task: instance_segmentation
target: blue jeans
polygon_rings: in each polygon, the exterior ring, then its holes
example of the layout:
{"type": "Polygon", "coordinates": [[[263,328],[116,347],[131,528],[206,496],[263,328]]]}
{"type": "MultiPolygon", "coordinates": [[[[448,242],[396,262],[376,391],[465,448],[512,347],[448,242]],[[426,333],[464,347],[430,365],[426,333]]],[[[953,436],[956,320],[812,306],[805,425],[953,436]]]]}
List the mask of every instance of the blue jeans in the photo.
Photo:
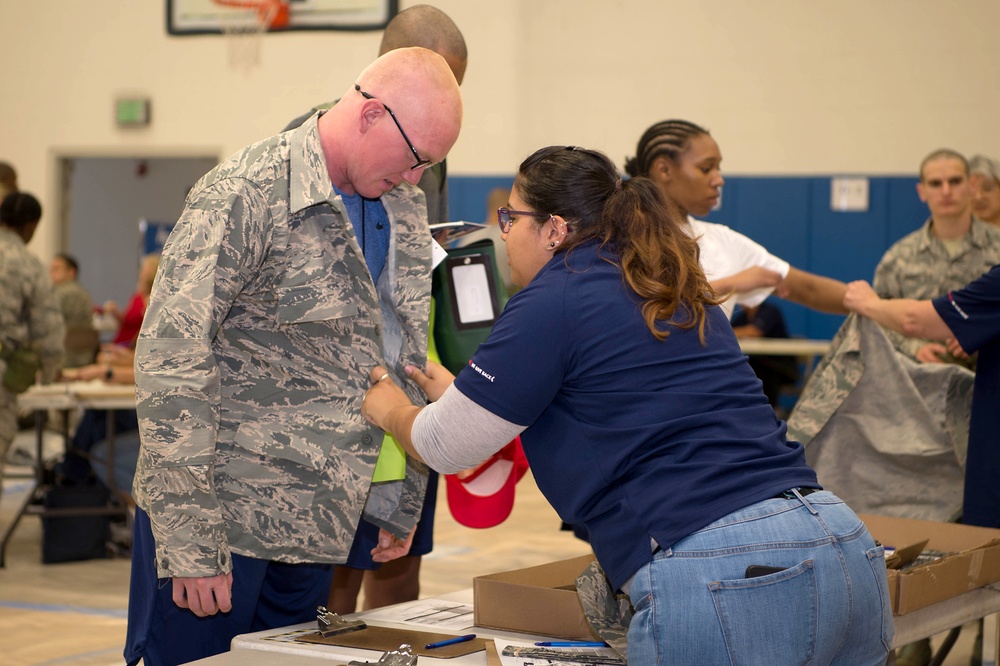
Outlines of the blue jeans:
{"type": "Polygon", "coordinates": [[[841,664],[848,666],[884,664],[892,641],[893,625],[883,551],[850,508],[830,492],[822,491],[793,499],[769,499],[733,512],[676,543],[673,547],[656,553],[653,561],[639,570],[631,582],[630,594],[635,613],[628,631],[628,659],[630,666],[705,664],[778,666],[804,664],[841,664]],[[747,567],[755,564],[782,570],[747,579],[747,567]]]}

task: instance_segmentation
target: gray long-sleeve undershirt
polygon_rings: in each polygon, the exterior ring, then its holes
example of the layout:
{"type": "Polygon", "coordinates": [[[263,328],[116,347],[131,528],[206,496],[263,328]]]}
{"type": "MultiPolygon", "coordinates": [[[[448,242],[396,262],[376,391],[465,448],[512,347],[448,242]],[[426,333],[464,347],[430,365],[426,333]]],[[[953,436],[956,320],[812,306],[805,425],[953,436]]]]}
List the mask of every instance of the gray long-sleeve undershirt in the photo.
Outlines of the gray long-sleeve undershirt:
{"type": "Polygon", "coordinates": [[[424,407],[414,421],[411,433],[411,440],[415,449],[427,465],[439,472],[447,474],[474,467],[502,448],[528,427],[510,422],[494,414],[468,398],[452,385],[444,393],[439,400],[424,407]]]}

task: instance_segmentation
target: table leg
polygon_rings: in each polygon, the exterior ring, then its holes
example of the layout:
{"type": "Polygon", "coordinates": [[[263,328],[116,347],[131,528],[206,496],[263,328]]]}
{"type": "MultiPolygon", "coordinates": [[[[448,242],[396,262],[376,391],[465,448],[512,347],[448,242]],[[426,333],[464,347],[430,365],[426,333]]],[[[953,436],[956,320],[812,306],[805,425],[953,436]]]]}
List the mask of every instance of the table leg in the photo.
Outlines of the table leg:
{"type": "Polygon", "coordinates": [[[24,499],[14,515],[13,520],[6,530],[3,537],[2,542],[0,542],[0,568],[5,567],[5,554],[8,543],[32,499],[34,498],[37,488],[36,482],[32,479],[32,489],[25,495],[24,499]]]}
{"type": "Polygon", "coordinates": [[[106,410],[106,430],[107,452],[105,463],[108,476],[108,486],[113,503],[117,504],[121,503],[115,477],[115,416],[116,410],[106,410]]]}
{"type": "Polygon", "coordinates": [[[44,487],[44,460],[43,455],[44,431],[46,411],[42,409],[36,409],[34,413],[36,440],[36,449],[32,487],[17,510],[10,525],[5,532],[0,547],[0,568],[4,567],[6,550],[8,543],[25,512],[30,504],[42,491],[44,487]]]}

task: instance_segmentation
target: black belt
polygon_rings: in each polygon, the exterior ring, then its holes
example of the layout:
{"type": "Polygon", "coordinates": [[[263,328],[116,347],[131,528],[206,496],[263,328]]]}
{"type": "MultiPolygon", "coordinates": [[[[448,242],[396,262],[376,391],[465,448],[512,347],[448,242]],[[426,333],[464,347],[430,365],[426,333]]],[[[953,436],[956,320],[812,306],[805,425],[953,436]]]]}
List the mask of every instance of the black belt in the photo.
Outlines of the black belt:
{"type": "Polygon", "coordinates": [[[805,497],[822,489],[811,487],[799,487],[784,491],[774,496],[772,499],[797,499],[796,494],[792,491],[798,491],[799,496],[805,497]]]}

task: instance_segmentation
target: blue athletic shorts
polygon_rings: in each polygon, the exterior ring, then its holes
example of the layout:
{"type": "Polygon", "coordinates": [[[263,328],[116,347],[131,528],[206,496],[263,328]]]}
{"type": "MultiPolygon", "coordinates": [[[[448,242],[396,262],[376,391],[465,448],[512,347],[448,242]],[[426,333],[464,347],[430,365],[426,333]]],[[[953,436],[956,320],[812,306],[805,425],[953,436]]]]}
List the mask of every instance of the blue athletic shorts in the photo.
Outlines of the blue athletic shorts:
{"type": "MultiPolygon", "coordinates": [[[[431,469],[428,481],[426,494],[422,512],[411,549],[407,556],[422,556],[431,552],[433,548],[433,530],[438,482],[439,475],[431,469]]],[[[379,530],[377,526],[362,519],[359,524],[347,561],[343,565],[354,569],[371,570],[379,569],[381,565],[372,561],[371,550],[376,548],[379,530]]]]}

